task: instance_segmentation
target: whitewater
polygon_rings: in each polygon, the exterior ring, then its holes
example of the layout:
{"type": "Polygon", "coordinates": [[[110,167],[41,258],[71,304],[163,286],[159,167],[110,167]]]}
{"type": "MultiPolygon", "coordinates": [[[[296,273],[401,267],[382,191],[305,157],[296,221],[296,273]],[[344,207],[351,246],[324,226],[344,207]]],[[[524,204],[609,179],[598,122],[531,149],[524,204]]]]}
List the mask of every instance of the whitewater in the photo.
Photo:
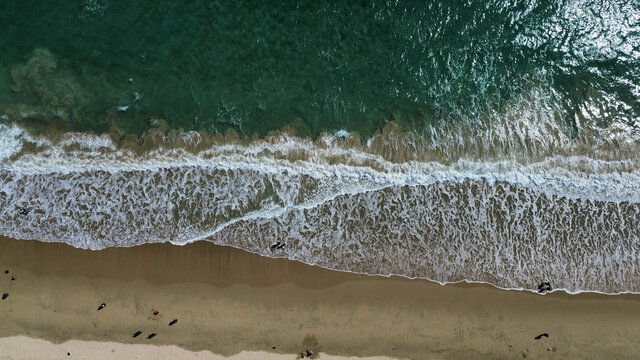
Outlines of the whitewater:
{"type": "Polygon", "coordinates": [[[14,238],[66,243],[76,247],[95,250],[117,246],[125,247],[154,242],[170,242],[177,245],[204,240],[272,257],[283,257],[331,269],[375,275],[395,275],[432,280],[443,284],[462,281],[488,283],[504,289],[534,290],[541,281],[550,281],[554,289],[575,293],[584,291],[611,294],[640,292],[640,172],[636,155],[637,140],[613,126],[587,139],[570,139],[559,126],[525,117],[520,122],[511,120],[476,133],[431,129],[428,142],[423,136],[403,134],[392,126],[362,142],[356,134],[341,131],[310,140],[280,132],[254,142],[190,132],[151,131],[133,146],[108,135],[66,133],[57,137],[34,136],[17,124],[0,126],[0,234],[14,238]],[[270,248],[277,240],[287,245],[281,249],[270,248]],[[21,207],[31,210],[27,217],[19,213],[21,207]]]}

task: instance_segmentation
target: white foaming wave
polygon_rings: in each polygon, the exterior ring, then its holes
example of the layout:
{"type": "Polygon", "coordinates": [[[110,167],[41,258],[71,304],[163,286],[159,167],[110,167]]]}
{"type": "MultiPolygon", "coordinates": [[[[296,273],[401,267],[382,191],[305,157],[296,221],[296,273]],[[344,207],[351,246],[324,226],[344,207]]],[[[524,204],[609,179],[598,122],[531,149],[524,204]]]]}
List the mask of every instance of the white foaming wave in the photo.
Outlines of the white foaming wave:
{"type": "MultiPolygon", "coordinates": [[[[4,145],[0,154],[7,154],[1,160],[5,167],[16,173],[66,173],[100,171],[108,172],[154,170],[170,168],[195,167],[234,170],[254,170],[266,174],[290,173],[299,175],[303,174],[317,178],[332,176],[376,184],[374,188],[382,186],[427,185],[434,182],[451,181],[480,180],[492,182],[506,182],[534,189],[540,192],[562,196],[607,201],[640,202],[640,165],[634,160],[622,160],[608,161],[589,158],[585,156],[556,156],[528,164],[521,164],[514,160],[488,161],[475,161],[462,159],[447,165],[435,161],[427,162],[408,161],[401,163],[392,163],[381,156],[349,148],[331,146],[337,137],[326,137],[321,141],[329,146],[321,149],[306,139],[300,139],[285,135],[278,137],[277,141],[245,145],[225,144],[194,153],[179,148],[167,149],[160,147],[143,155],[118,148],[107,135],[70,134],[54,145],[44,139],[34,139],[27,136],[24,131],[16,127],[6,128],[1,134],[4,145]],[[17,160],[9,161],[10,157],[20,152],[24,141],[37,142],[41,151],[21,155],[17,160]],[[310,155],[303,160],[292,161],[273,157],[272,154],[281,154],[285,156],[294,152],[304,152],[310,155]],[[328,160],[340,156],[352,164],[331,164],[328,160]]],[[[361,191],[370,191],[369,187],[363,186],[361,191]]]]}
{"type": "Polygon", "coordinates": [[[587,291],[620,292],[638,290],[630,279],[636,278],[637,226],[640,180],[636,164],[633,160],[603,161],[582,156],[566,157],[559,156],[528,164],[508,160],[485,162],[462,160],[449,164],[434,162],[391,163],[380,156],[335,145],[332,139],[320,148],[311,141],[285,136],[252,145],[221,145],[194,153],[178,148],[161,148],[141,154],[116,147],[108,137],[77,136],[71,134],[55,144],[30,138],[13,129],[4,137],[40,144],[37,152],[20,153],[22,144],[8,142],[11,156],[2,159],[0,198],[1,234],[16,238],[66,242],[78,247],[97,249],[112,246],[131,246],[146,242],[169,242],[181,244],[204,239],[272,256],[268,251],[270,239],[286,239],[292,242],[283,254],[289,258],[343,271],[423,277],[442,283],[460,281],[488,282],[503,288],[530,287],[539,278],[555,279],[560,287],[572,292],[587,291]],[[32,207],[35,216],[20,217],[16,208],[32,207]],[[583,216],[583,229],[562,225],[583,216]],[[306,152],[302,160],[289,160],[284,154],[306,152]],[[546,268],[540,258],[549,253],[552,269],[546,268]],[[595,243],[608,236],[615,238],[613,244],[595,243]],[[329,161],[337,157],[347,158],[346,164],[329,161]],[[607,260],[614,258],[624,263],[621,268],[607,260]],[[430,229],[429,242],[419,230],[430,229]],[[509,261],[519,264],[520,268],[510,268],[509,261]]]}
{"type": "Polygon", "coordinates": [[[17,154],[21,151],[23,146],[23,142],[22,138],[25,134],[23,130],[16,126],[8,126],[0,123],[0,164],[4,163],[13,156],[17,154]]]}
{"type": "Polygon", "coordinates": [[[58,143],[59,148],[65,149],[69,147],[76,146],[83,150],[86,150],[94,152],[103,151],[107,150],[112,152],[117,150],[116,146],[108,135],[104,134],[99,136],[83,133],[66,133],[58,143]]]}
{"type": "Polygon", "coordinates": [[[572,293],[584,291],[610,293],[639,292],[637,281],[640,268],[638,253],[640,208],[636,205],[607,203],[544,196],[532,191],[503,184],[473,183],[468,186],[439,183],[429,187],[395,187],[373,192],[338,197],[317,207],[291,210],[270,219],[252,217],[212,235],[210,239],[217,244],[233,246],[268,256],[282,256],[332,269],[361,273],[404,276],[414,278],[425,278],[442,283],[463,281],[487,283],[506,289],[534,289],[541,279],[551,280],[554,286],[572,293]],[[268,246],[273,239],[286,239],[287,247],[280,253],[271,251],[268,246]]]}
{"type": "MultiPolygon", "coordinates": [[[[204,158],[183,152],[180,158],[160,156],[155,158],[129,162],[97,160],[70,163],[46,160],[45,166],[34,165],[37,161],[14,164],[8,168],[17,173],[66,173],[100,171],[116,172],[139,170],[157,170],[167,168],[185,168],[194,167],[230,170],[255,170],[265,174],[289,173],[297,175],[305,174],[317,178],[333,177],[356,180],[389,186],[412,185],[426,185],[436,182],[450,181],[457,182],[468,180],[482,180],[490,182],[506,182],[534,189],[543,193],[575,198],[583,198],[607,201],[619,201],[640,202],[640,176],[637,172],[625,173],[578,172],[571,169],[571,158],[564,158],[563,162],[570,166],[549,168],[543,163],[524,165],[510,162],[484,163],[461,160],[447,167],[437,162],[423,163],[387,164],[387,171],[383,172],[365,167],[358,167],[339,164],[331,165],[302,161],[291,163],[286,160],[263,158],[255,158],[239,155],[234,155],[204,158]]],[[[584,163],[585,158],[579,158],[577,162],[584,163]]],[[[364,186],[361,191],[367,191],[371,188],[364,186]]]]}

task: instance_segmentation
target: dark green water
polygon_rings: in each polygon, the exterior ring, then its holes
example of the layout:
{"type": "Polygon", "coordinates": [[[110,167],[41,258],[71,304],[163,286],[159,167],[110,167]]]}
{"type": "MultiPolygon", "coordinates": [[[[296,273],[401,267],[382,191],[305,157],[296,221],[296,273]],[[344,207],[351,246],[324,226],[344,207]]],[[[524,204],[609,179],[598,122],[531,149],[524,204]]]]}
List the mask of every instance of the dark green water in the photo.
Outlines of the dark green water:
{"type": "Polygon", "coordinates": [[[482,114],[500,112],[511,98],[538,86],[549,93],[567,131],[575,135],[586,117],[603,128],[617,121],[637,131],[640,112],[640,3],[631,1],[541,1],[534,5],[529,1],[302,1],[283,4],[236,1],[163,1],[80,0],[56,2],[28,0],[0,3],[0,111],[28,118],[32,124],[62,122],[67,129],[100,133],[114,126],[133,133],[143,133],[157,117],[166,120],[170,128],[223,132],[230,128],[244,135],[259,134],[293,125],[301,135],[314,136],[325,130],[347,129],[368,136],[391,120],[413,130],[454,121],[482,125],[482,114]],[[18,74],[18,69],[34,56],[34,49],[47,49],[29,68],[18,74]],[[55,62],[55,66],[37,66],[37,61],[55,62]],[[116,107],[129,105],[125,112],[116,107]]]}

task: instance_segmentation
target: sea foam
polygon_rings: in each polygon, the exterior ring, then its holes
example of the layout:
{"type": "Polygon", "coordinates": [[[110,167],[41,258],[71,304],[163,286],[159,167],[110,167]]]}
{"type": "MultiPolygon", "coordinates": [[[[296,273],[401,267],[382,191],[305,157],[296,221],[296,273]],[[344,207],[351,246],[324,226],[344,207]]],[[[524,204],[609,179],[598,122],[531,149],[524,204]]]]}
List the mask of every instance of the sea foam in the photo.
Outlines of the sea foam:
{"type": "Polygon", "coordinates": [[[200,146],[207,141],[198,133],[180,134],[180,147],[161,142],[142,152],[117,145],[107,136],[68,133],[56,140],[32,137],[18,127],[1,126],[2,166],[0,173],[1,234],[15,238],[59,242],[90,249],[168,241],[179,245],[202,239],[268,256],[285,257],[337,270],[384,275],[392,274],[429,279],[443,283],[460,281],[487,282],[503,288],[533,289],[543,279],[569,292],[594,291],[607,293],[638,292],[639,261],[640,176],[634,159],[601,160],[585,156],[549,156],[540,161],[524,163],[510,159],[479,161],[460,158],[453,163],[412,161],[394,162],[364,147],[350,147],[345,144],[345,136],[326,135],[316,142],[283,134],[246,144],[234,143],[200,146]],[[287,242],[285,249],[272,251],[269,245],[275,241],[287,242]],[[18,213],[19,207],[33,210],[27,217],[18,213]]]}

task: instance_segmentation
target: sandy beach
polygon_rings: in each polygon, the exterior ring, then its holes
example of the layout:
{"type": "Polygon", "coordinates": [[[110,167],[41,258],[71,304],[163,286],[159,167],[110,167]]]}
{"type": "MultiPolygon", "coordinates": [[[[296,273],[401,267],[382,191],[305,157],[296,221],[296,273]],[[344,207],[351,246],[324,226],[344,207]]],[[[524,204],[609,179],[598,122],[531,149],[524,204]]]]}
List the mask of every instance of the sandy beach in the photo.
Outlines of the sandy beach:
{"type": "MultiPolygon", "coordinates": [[[[296,355],[271,353],[264,351],[243,351],[238,354],[228,357],[214,354],[209,351],[192,352],[173,345],[158,345],[126,344],[111,342],[104,342],[71,340],[61,344],[55,344],[45,340],[30,338],[23,336],[14,336],[16,337],[0,338],[0,347],[5,355],[0,355],[0,359],[28,359],[32,360],[41,359],[51,360],[56,359],[87,359],[96,360],[119,359],[125,360],[134,359],[146,359],[163,360],[184,359],[213,360],[247,360],[251,359],[274,360],[292,359],[296,355]]],[[[320,357],[324,360],[392,360],[388,357],[354,357],[336,356],[320,353],[320,357]]]]}
{"type": "Polygon", "coordinates": [[[159,358],[160,354],[176,354],[168,358],[234,358],[295,359],[296,355],[309,349],[317,358],[350,357],[382,357],[400,359],[634,359],[640,358],[640,296],[552,293],[543,296],[527,292],[503,291],[490,286],[462,284],[442,286],[427,281],[377,277],[340,273],[282,259],[272,259],[204,242],[181,246],[150,244],[132,248],[114,248],[98,251],[81,250],[65,245],[1,238],[0,243],[0,292],[9,294],[0,304],[0,359],[83,358],[159,358]],[[132,337],[137,330],[143,332],[137,338],[132,337]],[[534,338],[545,332],[549,337],[534,338]]]}

